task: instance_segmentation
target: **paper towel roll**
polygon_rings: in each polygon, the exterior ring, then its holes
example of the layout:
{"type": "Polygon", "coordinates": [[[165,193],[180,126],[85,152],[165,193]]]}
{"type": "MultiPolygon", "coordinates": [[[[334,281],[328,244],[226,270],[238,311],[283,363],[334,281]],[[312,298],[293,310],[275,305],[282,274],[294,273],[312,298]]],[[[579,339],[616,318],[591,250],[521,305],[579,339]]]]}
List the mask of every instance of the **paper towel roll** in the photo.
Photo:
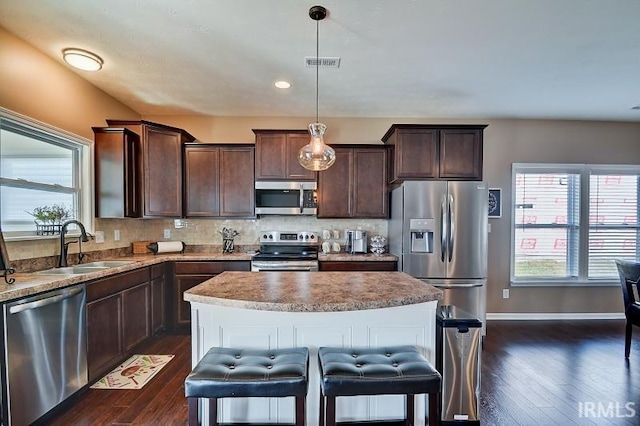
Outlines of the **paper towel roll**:
{"type": "Polygon", "coordinates": [[[183,252],[185,246],[183,242],[179,241],[163,241],[159,242],[150,243],[147,247],[155,254],[160,253],[183,252]]]}

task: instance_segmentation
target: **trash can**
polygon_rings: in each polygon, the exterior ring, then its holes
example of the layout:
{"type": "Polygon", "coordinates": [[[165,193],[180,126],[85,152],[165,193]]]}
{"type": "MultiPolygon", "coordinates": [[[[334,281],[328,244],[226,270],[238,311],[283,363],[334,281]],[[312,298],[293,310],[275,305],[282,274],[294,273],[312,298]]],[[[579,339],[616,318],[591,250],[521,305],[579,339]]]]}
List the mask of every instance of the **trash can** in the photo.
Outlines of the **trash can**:
{"type": "Polygon", "coordinates": [[[482,322],[471,314],[452,305],[438,306],[436,326],[436,367],[442,376],[441,409],[441,424],[449,426],[456,425],[480,425],[478,406],[480,391],[480,358],[482,322]]]}

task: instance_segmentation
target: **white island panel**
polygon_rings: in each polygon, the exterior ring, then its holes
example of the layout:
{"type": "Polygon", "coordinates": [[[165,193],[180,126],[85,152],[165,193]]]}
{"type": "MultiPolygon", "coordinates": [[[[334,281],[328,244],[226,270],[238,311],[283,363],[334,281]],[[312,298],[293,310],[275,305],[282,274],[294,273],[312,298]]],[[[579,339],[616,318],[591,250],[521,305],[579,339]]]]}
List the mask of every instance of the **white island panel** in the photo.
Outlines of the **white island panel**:
{"type": "MultiPolygon", "coordinates": [[[[309,389],[307,397],[307,425],[317,424],[319,416],[319,374],[317,360],[317,351],[319,346],[372,347],[390,345],[416,345],[430,362],[435,363],[435,314],[437,300],[427,302],[384,308],[349,311],[327,312],[289,312],[256,310],[216,305],[191,301],[192,311],[192,357],[194,366],[212,346],[231,347],[262,348],[308,347],[310,352],[309,389]]],[[[293,422],[294,412],[293,398],[274,399],[260,398],[227,398],[220,406],[220,422],[293,422]]],[[[377,397],[352,397],[338,398],[338,421],[399,419],[404,416],[403,396],[381,396],[377,397]]],[[[424,398],[418,398],[416,405],[416,425],[423,426],[426,409],[424,398]]],[[[201,404],[201,413],[204,419],[209,419],[206,404],[201,404]]]]}

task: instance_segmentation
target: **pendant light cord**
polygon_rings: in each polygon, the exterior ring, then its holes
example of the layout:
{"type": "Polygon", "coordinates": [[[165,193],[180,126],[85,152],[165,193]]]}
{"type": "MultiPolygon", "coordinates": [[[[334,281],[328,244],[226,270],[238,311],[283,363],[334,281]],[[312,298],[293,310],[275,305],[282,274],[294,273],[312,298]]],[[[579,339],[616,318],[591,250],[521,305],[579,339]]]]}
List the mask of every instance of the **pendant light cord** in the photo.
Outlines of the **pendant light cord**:
{"type": "Polygon", "coordinates": [[[316,20],[316,122],[319,122],[319,20],[316,20]]]}

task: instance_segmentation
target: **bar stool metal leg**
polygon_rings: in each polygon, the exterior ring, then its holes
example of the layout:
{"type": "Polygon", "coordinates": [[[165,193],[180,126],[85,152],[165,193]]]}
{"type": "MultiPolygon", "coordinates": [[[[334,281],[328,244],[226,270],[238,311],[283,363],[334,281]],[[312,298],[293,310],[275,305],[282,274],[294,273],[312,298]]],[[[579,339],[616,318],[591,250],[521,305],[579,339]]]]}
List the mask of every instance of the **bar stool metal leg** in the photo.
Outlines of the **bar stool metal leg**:
{"type": "Polygon", "coordinates": [[[188,400],[188,422],[189,426],[197,426],[199,425],[198,418],[198,398],[196,397],[189,397],[188,400]]]}
{"type": "Polygon", "coordinates": [[[414,408],[415,395],[410,394],[406,394],[406,419],[405,424],[408,426],[414,426],[414,420],[415,406],[414,408]]]}

